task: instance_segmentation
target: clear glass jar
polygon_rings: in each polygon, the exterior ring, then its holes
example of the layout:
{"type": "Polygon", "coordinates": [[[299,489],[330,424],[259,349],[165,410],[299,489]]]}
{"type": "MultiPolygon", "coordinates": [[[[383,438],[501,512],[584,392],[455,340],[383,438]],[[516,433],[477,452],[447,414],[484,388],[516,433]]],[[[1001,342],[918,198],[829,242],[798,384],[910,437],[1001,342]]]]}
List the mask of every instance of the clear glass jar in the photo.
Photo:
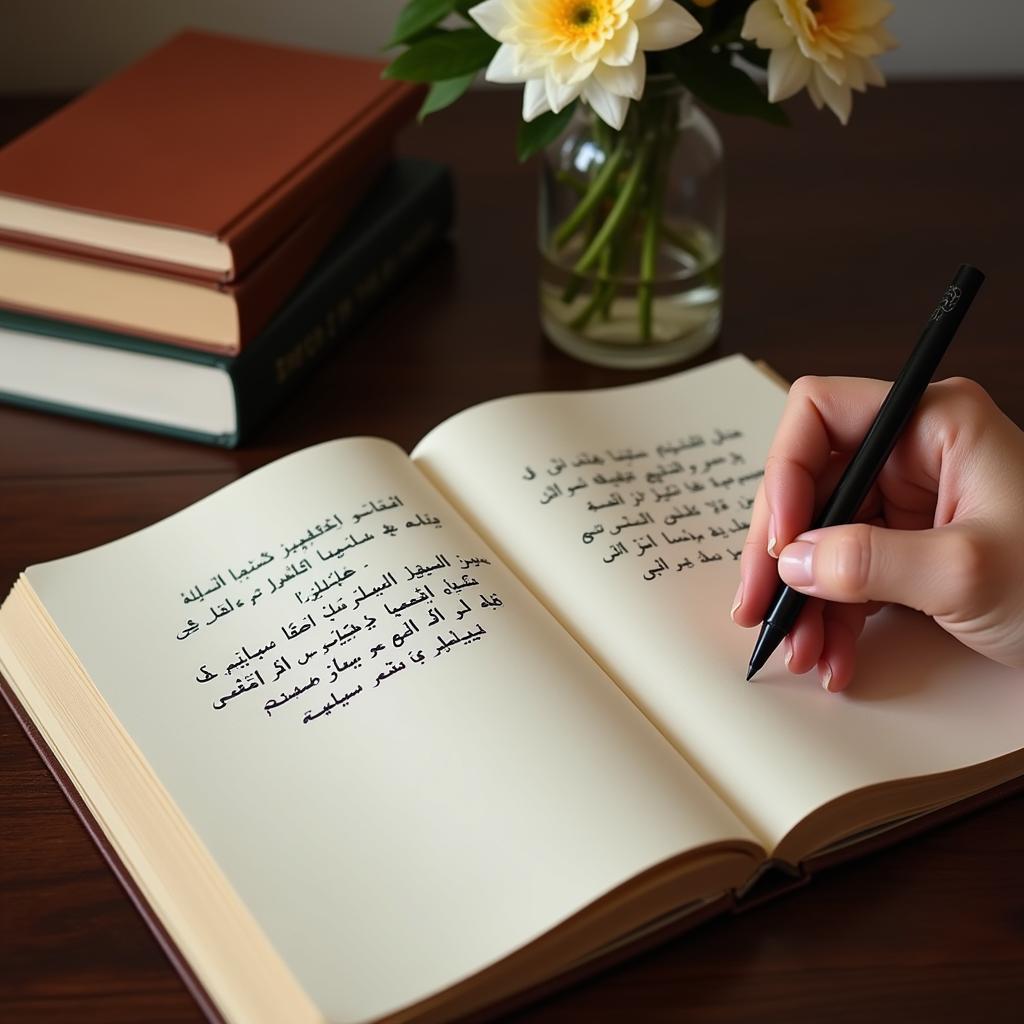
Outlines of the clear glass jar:
{"type": "Polygon", "coordinates": [[[543,330],[552,343],[572,356],[595,365],[629,368],[657,367],[689,359],[711,345],[721,325],[724,212],[723,148],[716,128],[673,77],[650,78],[642,100],[633,102],[621,131],[612,130],[581,103],[563,134],[546,148],[543,155],[539,226],[541,257],[540,303],[543,330]]]}

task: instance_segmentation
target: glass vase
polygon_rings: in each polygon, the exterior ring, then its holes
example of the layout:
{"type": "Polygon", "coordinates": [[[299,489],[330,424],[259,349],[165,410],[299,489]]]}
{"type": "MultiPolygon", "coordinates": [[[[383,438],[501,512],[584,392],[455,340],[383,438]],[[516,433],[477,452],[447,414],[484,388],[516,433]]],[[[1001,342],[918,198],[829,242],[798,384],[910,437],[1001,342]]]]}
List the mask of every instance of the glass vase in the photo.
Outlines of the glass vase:
{"type": "Polygon", "coordinates": [[[724,177],[721,139],[712,123],[676,81],[651,78],[640,101],[632,102],[622,130],[612,130],[581,103],[563,134],[546,148],[543,155],[539,226],[541,257],[540,301],[543,330],[551,342],[570,355],[596,365],[626,368],[651,368],[688,360],[710,346],[720,329],[722,301],[722,250],[724,223],[724,177]]]}

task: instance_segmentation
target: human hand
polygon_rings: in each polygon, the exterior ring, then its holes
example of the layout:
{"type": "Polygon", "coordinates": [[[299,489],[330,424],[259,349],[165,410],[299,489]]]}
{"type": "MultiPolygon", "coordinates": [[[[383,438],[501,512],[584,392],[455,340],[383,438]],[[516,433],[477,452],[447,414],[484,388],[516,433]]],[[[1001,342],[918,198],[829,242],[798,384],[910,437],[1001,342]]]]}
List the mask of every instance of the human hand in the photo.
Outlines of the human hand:
{"type": "Polygon", "coordinates": [[[817,666],[820,683],[831,692],[845,688],[854,674],[856,640],[868,614],[887,601],[919,609],[969,647],[1006,665],[1024,666],[1024,434],[974,381],[956,377],[929,386],[858,514],[857,523],[806,532],[862,440],[891,384],[868,379],[803,377],[794,383],[768,456],[741,561],[741,580],[732,611],[733,621],[747,627],[759,625],[781,580],[811,597],[784,643],[788,670],[801,674],[817,666]]]}

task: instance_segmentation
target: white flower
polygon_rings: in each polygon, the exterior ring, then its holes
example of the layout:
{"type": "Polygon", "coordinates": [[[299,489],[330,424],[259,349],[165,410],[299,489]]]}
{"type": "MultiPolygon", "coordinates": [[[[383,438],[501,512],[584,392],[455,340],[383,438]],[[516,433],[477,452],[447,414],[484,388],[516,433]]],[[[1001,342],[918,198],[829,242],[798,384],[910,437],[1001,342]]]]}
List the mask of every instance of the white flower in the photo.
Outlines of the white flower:
{"type": "Polygon", "coordinates": [[[490,35],[501,43],[484,76],[491,82],[524,82],[523,119],[529,121],[549,110],[557,113],[581,95],[599,117],[616,130],[622,127],[630,99],[640,99],[644,90],[646,69],[644,51],[668,49],[689,41],[701,32],[700,24],[673,0],[487,0],[468,10],[471,17],[490,35]]]}
{"type": "Polygon", "coordinates": [[[817,108],[826,103],[844,125],[848,122],[852,104],[852,89],[863,92],[868,84],[885,86],[884,76],[870,59],[899,44],[881,24],[894,8],[887,0],[756,0],[747,11],[741,34],[771,52],[768,67],[769,101],[776,102],[791,96],[805,86],[817,108]]]}

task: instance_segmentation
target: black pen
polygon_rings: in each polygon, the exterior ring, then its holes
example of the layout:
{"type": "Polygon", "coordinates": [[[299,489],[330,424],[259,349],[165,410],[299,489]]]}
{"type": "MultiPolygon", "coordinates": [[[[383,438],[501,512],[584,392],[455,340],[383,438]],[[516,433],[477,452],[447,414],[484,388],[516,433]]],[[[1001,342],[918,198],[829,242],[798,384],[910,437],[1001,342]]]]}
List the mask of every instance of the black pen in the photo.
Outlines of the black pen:
{"type": "MultiPolygon", "coordinates": [[[[848,524],[856,514],[889,456],[899,436],[909,420],[970,305],[984,280],[984,275],[974,266],[963,264],[934,310],[908,360],[890,389],[856,453],[848,464],[834,491],[811,529],[848,524]]],[[[746,678],[750,681],[793,627],[807,596],[783,584],[776,592],[763,623],[751,657],[746,678]]]]}

